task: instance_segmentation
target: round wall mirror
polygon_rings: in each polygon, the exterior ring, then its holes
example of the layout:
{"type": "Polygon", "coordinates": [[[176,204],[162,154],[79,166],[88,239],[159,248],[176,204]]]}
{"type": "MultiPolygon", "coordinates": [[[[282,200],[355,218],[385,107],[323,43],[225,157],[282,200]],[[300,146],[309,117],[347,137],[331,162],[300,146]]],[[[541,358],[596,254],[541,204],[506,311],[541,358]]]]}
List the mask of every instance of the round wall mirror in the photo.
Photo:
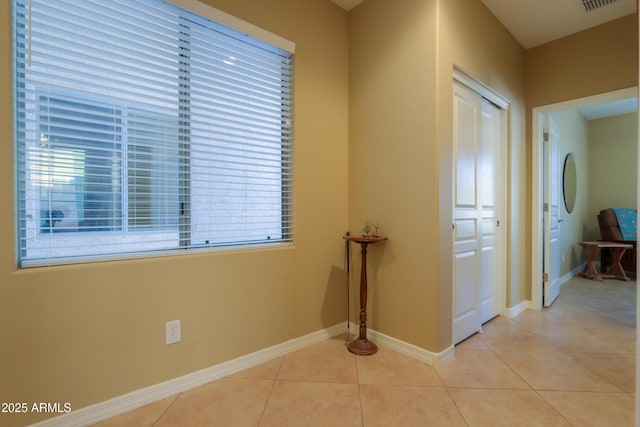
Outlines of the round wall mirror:
{"type": "Polygon", "coordinates": [[[571,213],[574,209],[576,197],[577,185],[577,175],[575,161],[573,154],[569,153],[565,158],[563,172],[563,190],[565,206],[568,213],[571,213]]]}

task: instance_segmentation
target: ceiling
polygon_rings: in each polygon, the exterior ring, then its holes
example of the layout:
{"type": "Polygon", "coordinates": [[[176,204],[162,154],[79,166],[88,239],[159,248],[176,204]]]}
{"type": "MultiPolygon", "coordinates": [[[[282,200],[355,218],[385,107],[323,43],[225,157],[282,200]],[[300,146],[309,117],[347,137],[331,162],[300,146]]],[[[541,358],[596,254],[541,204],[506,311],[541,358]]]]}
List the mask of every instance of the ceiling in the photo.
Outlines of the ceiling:
{"type": "Polygon", "coordinates": [[[348,11],[364,1],[365,0],[330,0],[344,9],[348,11]]]}
{"type": "MultiPolygon", "coordinates": [[[[594,3],[603,5],[587,12],[582,0],[481,0],[485,5],[520,43],[524,48],[529,49],[546,43],[636,12],[637,8],[636,0],[589,0],[594,3]]],[[[588,120],[638,111],[637,104],[637,98],[584,107],[580,110],[588,120]]],[[[366,0],[330,0],[348,11],[366,0]]]]}
{"type": "MultiPolygon", "coordinates": [[[[481,0],[486,6],[521,44],[524,48],[528,49],[633,13],[636,11],[636,0],[589,0],[593,3],[605,4],[590,11],[586,11],[582,0],[481,0]]],[[[336,4],[348,11],[366,0],[331,0],[336,4]]]]}
{"type": "Polygon", "coordinates": [[[617,115],[633,113],[638,111],[638,103],[637,98],[631,98],[625,99],[603,103],[580,107],[579,110],[587,120],[598,119],[617,115]]]}
{"type": "MultiPolygon", "coordinates": [[[[590,11],[586,10],[581,0],[481,0],[518,41],[523,47],[527,49],[541,45],[636,12],[637,5],[635,0],[610,0],[598,1],[603,5],[590,11]]],[[[636,112],[638,111],[638,103],[637,98],[620,100],[581,107],[578,110],[589,120],[636,112]]]]}
{"type": "Polygon", "coordinates": [[[636,12],[636,0],[593,0],[593,3],[600,3],[604,5],[587,12],[582,0],[481,0],[520,43],[524,48],[528,49],[569,35],[630,14],[636,12]]]}

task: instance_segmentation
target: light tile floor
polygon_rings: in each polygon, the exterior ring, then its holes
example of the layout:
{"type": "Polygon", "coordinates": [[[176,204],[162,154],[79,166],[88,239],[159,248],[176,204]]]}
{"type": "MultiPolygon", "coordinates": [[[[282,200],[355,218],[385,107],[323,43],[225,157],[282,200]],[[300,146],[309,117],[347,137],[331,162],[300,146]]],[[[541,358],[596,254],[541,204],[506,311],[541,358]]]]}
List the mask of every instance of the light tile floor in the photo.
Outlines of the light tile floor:
{"type": "Polygon", "coordinates": [[[500,316],[484,325],[484,333],[475,335],[457,346],[455,359],[443,366],[433,367],[384,347],[376,355],[363,357],[350,354],[345,347],[343,338],[332,339],[231,376],[102,422],[96,426],[286,426],[324,427],[359,426],[492,426],[633,426],[635,379],[635,281],[627,283],[611,280],[599,283],[576,277],[562,287],[561,295],[551,308],[540,311],[527,311],[512,320],[500,316]]]}

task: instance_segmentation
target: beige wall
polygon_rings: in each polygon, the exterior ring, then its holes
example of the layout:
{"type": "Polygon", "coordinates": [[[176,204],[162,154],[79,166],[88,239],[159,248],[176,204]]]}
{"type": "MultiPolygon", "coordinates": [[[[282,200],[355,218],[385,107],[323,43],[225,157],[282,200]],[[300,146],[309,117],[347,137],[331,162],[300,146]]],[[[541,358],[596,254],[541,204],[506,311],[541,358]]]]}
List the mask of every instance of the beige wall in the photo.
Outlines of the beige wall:
{"type": "Polygon", "coordinates": [[[636,86],[637,82],[638,46],[636,15],[630,15],[528,50],[526,54],[526,85],[527,105],[531,107],[540,106],[636,86]]]}
{"type": "MultiPolygon", "coordinates": [[[[11,24],[10,1],[0,2],[0,141],[0,322],[3,332],[0,347],[0,402],[70,402],[75,409],[196,371],[345,321],[346,302],[342,236],[348,225],[348,123],[347,12],[326,0],[273,0],[266,2],[227,0],[208,0],[211,5],[296,42],[295,109],[295,246],[291,248],[191,255],[142,260],[18,270],[15,259],[12,129],[11,24]],[[164,345],[164,322],[181,318],[183,342],[169,346],[164,345]]],[[[12,417],[0,414],[0,425],[21,425],[33,422],[44,416],[26,415],[12,417]]]]}
{"type": "Polygon", "coordinates": [[[437,218],[437,180],[438,160],[435,139],[436,115],[435,94],[435,0],[367,0],[350,13],[349,29],[350,107],[350,227],[352,232],[358,233],[367,219],[380,222],[389,241],[371,247],[368,260],[370,268],[370,326],[380,332],[430,350],[436,350],[438,245],[437,218]]]}
{"type": "MultiPolygon", "coordinates": [[[[525,146],[525,123],[524,50],[513,37],[480,2],[456,1],[440,1],[439,42],[439,76],[438,80],[439,98],[439,146],[441,162],[440,187],[441,242],[449,242],[442,249],[440,256],[440,288],[443,295],[448,294],[451,266],[446,264],[450,258],[451,223],[450,219],[451,199],[451,133],[453,128],[451,115],[452,109],[452,69],[456,66],[508,100],[510,104],[507,119],[507,170],[508,182],[505,196],[508,200],[508,207],[502,222],[506,225],[507,245],[505,252],[507,269],[506,306],[511,307],[522,302],[526,298],[527,268],[529,261],[529,243],[525,221],[528,210],[528,200],[525,196],[527,183],[525,173],[527,161],[525,146]]],[[[447,307],[445,303],[441,301],[441,307],[447,307]]],[[[446,315],[440,320],[445,323],[446,315]]],[[[446,331],[442,329],[441,334],[446,335],[446,331]]]]}
{"type": "MultiPolygon", "coordinates": [[[[524,50],[480,2],[441,0],[403,0],[390,3],[383,0],[368,0],[350,13],[350,223],[352,231],[358,231],[366,219],[380,220],[390,240],[371,250],[375,257],[370,267],[374,273],[371,326],[376,330],[434,352],[446,349],[451,343],[451,218],[451,150],[453,65],[458,66],[512,101],[509,123],[509,168],[524,169],[524,50]]],[[[510,227],[510,258],[509,299],[519,303],[523,299],[526,246],[525,229],[519,220],[510,227]]],[[[508,187],[514,201],[508,214],[517,218],[524,215],[524,177],[516,176],[508,187]]]]}
{"type": "Polygon", "coordinates": [[[636,208],[637,204],[638,140],[638,119],[636,113],[589,121],[588,127],[589,165],[589,217],[588,228],[591,238],[596,239],[600,238],[597,216],[600,210],[612,207],[625,207],[636,208]]]}
{"type": "MultiPolygon", "coordinates": [[[[532,139],[532,108],[538,107],[637,86],[638,66],[638,43],[636,15],[630,15],[531,49],[526,51],[526,71],[525,75],[527,114],[527,157],[531,158],[533,150],[538,150],[539,146],[532,139]]],[[[527,200],[532,198],[532,178],[531,162],[527,162],[527,200]]],[[[531,235],[531,213],[527,217],[528,234],[531,235]]],[[[531,299],[530,284],[525,298],[531,299]]],[[[531,278],[531,270],[526,276],[531,278]]]]}

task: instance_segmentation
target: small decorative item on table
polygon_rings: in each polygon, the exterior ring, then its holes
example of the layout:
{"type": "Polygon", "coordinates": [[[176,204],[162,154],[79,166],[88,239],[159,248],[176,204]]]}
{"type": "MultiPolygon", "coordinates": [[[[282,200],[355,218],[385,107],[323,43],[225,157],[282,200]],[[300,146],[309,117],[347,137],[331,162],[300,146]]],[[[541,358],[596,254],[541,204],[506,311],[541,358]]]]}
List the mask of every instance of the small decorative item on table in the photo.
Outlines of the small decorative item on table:
{"type": "MultiPolygon", "coordinates": [[[[366,323],[367,315],[366,311],[367,299],[367,286],[366,257],[368,245],[387,240],[387,237],[379,236],[353,236],[347,235],[342,237],[348,241],[352,241],[360,244],[362,257],[361,262],[360,293],[360,314],[359,337],[349,343],[348,350],[357,355],[370,355],[375,354],[378,350],[377,346],[372,342],[367,339],[366,332],[366,323]]],[[[376,232],[378,227],[376,223],[376,232]]]]}

